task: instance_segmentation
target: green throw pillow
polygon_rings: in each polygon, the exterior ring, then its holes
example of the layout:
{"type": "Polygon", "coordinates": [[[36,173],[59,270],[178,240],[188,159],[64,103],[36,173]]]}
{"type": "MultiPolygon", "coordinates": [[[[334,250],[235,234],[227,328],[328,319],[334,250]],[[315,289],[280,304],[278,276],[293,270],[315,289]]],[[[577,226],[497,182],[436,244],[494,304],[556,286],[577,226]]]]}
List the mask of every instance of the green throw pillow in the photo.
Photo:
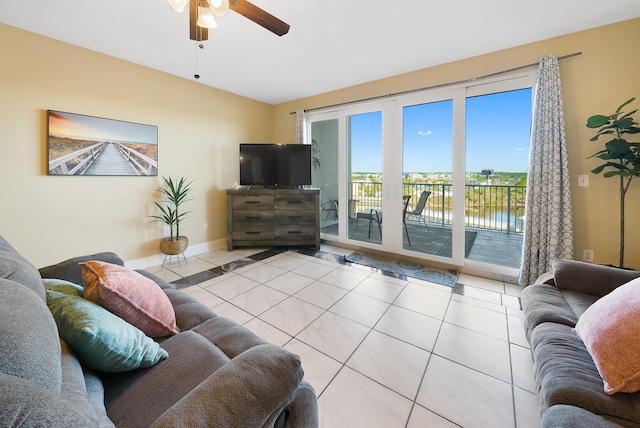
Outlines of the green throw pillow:
{"type": "Polygon", "coordinates": [[[78,296],[79,297],[84,297],[84,290],[82,286],[71,282],[59,279],[42,279],[42,282],[46,290],[56,291],[66,295],[78,296]]]}
{"type": "Polygon", "coordinates": [[[76,295],[65,294],[58,291],[47,290],[47,304],[56,322],[61,338],[74,349],[81,361],[90,368],[106,372],[122,372],[151,366],[168,357],[168,353],[141,331],[132,325],[98,305],[76,295]]]}

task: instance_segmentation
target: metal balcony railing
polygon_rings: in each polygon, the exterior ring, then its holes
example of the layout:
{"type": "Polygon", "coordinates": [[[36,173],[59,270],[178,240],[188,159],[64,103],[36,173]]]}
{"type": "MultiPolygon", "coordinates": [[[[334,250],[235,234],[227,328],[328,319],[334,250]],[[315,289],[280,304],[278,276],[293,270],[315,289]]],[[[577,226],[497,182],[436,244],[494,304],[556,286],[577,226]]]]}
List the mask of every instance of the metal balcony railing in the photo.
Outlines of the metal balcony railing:
{"type": "MultiPolygon", "coordinates": [[[[524,214],[526,190],[526,186],[506,185],[465,184],[465,225],[470,228],[501,231],[509,233],[524,233],[524,214]]],[[[452,219],[452,207],[453,197],[451,184],[405,184],[403,186],[403,195],[411,195],[410,205],[414,207],[423,191],[432,191],[421,216],[430,224],[451,225],[452,219]]],[[[351,205],[352,213],[374,209],[382,210],[382,182],[375,182],[353,181],[351,185],[351,205]]]]}

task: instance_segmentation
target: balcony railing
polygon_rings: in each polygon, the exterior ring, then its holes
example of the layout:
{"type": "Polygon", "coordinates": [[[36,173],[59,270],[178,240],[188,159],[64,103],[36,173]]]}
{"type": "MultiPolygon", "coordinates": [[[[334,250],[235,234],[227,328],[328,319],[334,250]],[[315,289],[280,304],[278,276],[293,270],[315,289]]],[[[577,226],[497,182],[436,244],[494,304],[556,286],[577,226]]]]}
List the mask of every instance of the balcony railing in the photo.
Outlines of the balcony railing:
{"type": "MultiPolygon", "coordinates": [[[[465,184],[465,225],[470,228],[501,231],[509,233],[524,233],[524,213],[526,190],[526,186],[506,185],[465,184]]],[[[430,224],[451,225],[452,219],[452,207],[453,197],[451,184],[405,184],[403,186],[403,195],[411,195],[410,204],[414,207],[423,191],[432,191],[422,212],[423,218],[430,224]]],[[[352,213],[374,209],[382,210],[382,182],[351,182],[351,189],[352,213]]]]}

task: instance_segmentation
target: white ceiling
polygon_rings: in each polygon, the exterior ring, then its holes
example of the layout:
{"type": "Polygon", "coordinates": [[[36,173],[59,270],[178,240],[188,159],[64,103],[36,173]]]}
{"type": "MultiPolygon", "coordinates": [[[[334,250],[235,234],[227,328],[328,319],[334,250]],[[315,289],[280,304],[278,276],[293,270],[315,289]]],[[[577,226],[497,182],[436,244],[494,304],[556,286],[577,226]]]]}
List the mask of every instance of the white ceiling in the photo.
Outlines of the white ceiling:
{"type": "Polygon", "coordinates": [[[291,25],[288,35],[279,37],[232,11],[217,19],[218,27],[211,30],[203,51],[188,36],[188,6],[181,15],[174,11],[165,0],[0,0],[0,22],[192,80],[196,71],[201,77],[198,82],[271,104],[276,104],[411,71],[633,18],[640,17],[640,1],[636,0],[410,0],[398,1],[366,0],[253,0],[253,3],[291,25]]]}

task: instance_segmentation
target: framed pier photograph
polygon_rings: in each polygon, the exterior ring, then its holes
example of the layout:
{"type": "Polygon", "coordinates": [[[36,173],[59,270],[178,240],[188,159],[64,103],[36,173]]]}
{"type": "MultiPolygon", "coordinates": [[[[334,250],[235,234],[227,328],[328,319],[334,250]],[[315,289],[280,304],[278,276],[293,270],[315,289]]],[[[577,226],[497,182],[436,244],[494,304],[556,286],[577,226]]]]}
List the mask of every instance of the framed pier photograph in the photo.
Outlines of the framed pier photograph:
{"type": "Polygon", "coordinates": [[[147,125],[64,112],[48,110],[48,175],[149,176],[157,176],[158,158],[158,126],[147,125]]]}

